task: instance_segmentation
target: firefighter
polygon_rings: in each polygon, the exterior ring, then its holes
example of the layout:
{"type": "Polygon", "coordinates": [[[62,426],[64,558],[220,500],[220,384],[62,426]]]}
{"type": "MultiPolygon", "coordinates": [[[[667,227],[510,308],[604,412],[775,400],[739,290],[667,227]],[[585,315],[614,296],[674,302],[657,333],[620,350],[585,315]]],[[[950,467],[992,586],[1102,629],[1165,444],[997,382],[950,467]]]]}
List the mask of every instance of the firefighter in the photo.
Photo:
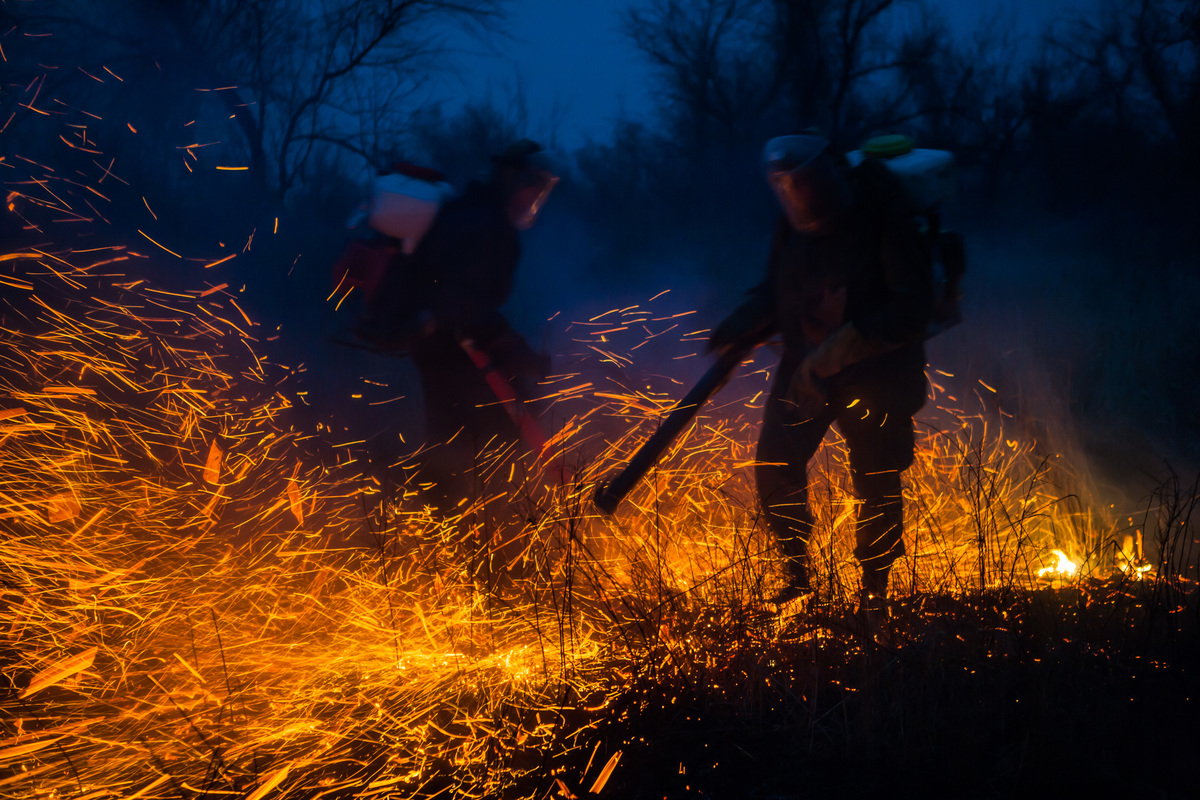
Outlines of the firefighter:
{"type": "Polygon", "coordinates": [[[924,337],[934,308],[932,256],[902,184],[879,161],[868,159],[853,169],[820,135],[800,134],[770,140],[763,152],[768,181],[781,206],[764,280],[748,292],[747,299],[715,329],[708,346],[715,351],[756,343],[778,332],[782,339],[782,354],[765,409],[757,451],[756,482],[759,501],[769,527],[783,551],[787,583],[773,600],[779,604],[810,594],[808,548],[814,520],[808,504],[807,462],[814,456],[830,425],[835,423],[847,443],[853,487],[859,501],[854,555],[862,567],[862,606],[868,609],[885,607],[889,574],[894,561],[904,553],[901,474],[914,460],[913,416],[926,401],[924,337]]]}
{"type": "Polygon", "coordinates": [[[521,252],[519,233],[532,227],[559,178],[549,155],[539,144],[523,139],[492,158],[492,168],[485,178],[471,182],[461,194],[445,203],[411,255],[403,255],[403,265],[393,265],[372,298],[367,317],[372,328],[363,335],[379,345],[405,349],[416,367],[423,394],[426,440],[431,446],[425,464],[425,478],[435,484],[436,506],[451,509],[473,492],[472,470],[483,451],[535,449],[537,431],[522,400],[532,397],[532,385],[545,373],[545,362],[511,326],[499,310],[512,293],[521,252]]]}

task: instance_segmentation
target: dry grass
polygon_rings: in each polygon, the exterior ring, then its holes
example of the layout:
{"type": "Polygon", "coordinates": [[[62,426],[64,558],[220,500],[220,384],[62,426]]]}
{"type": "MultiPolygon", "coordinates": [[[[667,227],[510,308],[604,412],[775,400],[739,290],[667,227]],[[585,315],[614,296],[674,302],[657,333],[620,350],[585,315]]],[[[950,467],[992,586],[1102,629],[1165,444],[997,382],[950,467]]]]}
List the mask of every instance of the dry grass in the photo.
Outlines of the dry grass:
{"type": "Polygon", "coordinates": [[[1192,707],[1180,688],[1196,649],[1194,486],[1170,482],[1140,510],[1095,510],[1066,463],[1006,433],[985,405],[967,415],[944,374],[922,424],[918,463],[908,472],[910,555],[900,564],[895,613],[880,631],[867,630],[852,611],[857,571],[850,555],[853,509],[839,439],[831,433],[814,479],[819,596],[811,613],[782,618],[763,614],[762,599],[775,585],[774,548],[760,525],[747,478],[767,355],[745,371],[676,443],[613,519],[590,508],[592,487],[633,452],[679,392],[675,380],[637,373],[636,341],[614,341],[614,326],[653,336],[674,318],[639,307],[615,312],[622,325],[572,326],[577,369],[550,382],[545,418],[560,420],[551,469],[538,471],[500,455],[480,464],[480,494],[450,521],[433,517],[418,486],[380,487],[358,476],[355,449],[293,424],[289,409],[300,390],[289,370],[274,364],[225,291],[165,294],[97,275],[97,255],[65,252],[16,259],[24,286],[7,298],[3,327],[0,498],[4,649],[0,797],[286,797],[583,796],[594,787],[612,796],[800,796],[794,785],[865,788],[888,782],[860,768],[869,763],[916,787],[934,785],[913,770],[954,753],[953,778],[973,763],[998,796],[1042,776],[1043,760],[1030,752],[1051,738],[1118,734],[1146,721],[1139,709],[1099,713],[1092,704],[1146,689],[1149,706],[1170,715],[1192,707]],[[1155,568],[1142,581],[1126,570],[1139,532],[1155,568]],[[1079,566],[1075,575],[1038,576],[1057,548],[1079,566]]]}

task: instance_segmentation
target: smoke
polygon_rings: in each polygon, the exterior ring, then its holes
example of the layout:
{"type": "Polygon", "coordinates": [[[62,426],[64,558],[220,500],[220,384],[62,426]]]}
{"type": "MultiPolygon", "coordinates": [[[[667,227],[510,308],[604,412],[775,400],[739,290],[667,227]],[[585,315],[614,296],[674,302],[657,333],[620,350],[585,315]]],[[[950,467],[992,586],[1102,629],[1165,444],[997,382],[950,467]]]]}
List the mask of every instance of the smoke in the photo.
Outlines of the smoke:
{"type": "Polygon", "coordinates": [[[1183,371],[1195,323],[1182,312],[1183,298],[1196,296],[1195,280],[1154,267],[1151,249],[1104,229],[1102,212],[1097,210],[1063,222],[1016,215],[995,219],[974,219],[966,227],[969,262],[962,324],[928,343],[930,368],[954,375],[937,377],[974,403],[1072,477],[1063,492],[1075,493],[1101,516],[1111,519],[1139,506],[1172,474],[1194,475],[1198,467],[1196,430],[1187,423],[1188,404],[1173,386],[1183,371]],[[1171,297],[1172,282],[1179,292],[1171,297]]]}

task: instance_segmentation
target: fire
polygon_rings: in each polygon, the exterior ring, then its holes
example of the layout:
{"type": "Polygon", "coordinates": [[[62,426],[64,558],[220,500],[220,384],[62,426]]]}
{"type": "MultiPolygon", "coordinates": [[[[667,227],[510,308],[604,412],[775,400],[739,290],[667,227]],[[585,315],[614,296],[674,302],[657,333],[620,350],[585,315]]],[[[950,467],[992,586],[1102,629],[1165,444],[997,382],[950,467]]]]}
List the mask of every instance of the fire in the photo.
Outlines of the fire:
{"type": "Polygon", "coordinates": [[[1061,550],[1055,549],[1050,552],[1056,559],[1056,563],[1050,566],[1040,568],[1037,572],[1038,578],[1049,577],[1074,577],[1078,571],[1079,567],[1066,553],[1061,550]]]}
{"type": "Polygon", "coordinates": [[[1137,530],[1131,535],[1127,535],[1122,538],[1117,555],[1117,564],[1122,573],[1134,580],[1141,580],[1151,575],[1153,567],[1145,558],[1143,550],[1143,536],[1141,530],[1137,530]]]}
{"type": "Polygon", "coordinates": [[[1153,570],[1153,566],[1148,563],[1139,563],[1129,562],[1122,566],[1122,572],[1136,580],[1141,580],[1150,576],[1153,570]]]}

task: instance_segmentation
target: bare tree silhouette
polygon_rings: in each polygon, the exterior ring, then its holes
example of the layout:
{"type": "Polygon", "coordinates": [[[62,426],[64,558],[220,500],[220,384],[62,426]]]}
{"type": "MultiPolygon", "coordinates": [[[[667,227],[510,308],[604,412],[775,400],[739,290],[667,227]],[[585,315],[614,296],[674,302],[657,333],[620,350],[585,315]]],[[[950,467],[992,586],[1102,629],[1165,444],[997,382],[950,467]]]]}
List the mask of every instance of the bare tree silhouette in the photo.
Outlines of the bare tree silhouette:
{"type": "Polygon", "coordinates": [[[129,64],[137,73],[122,76],[123,80],[162,75],[175,86],[206,93],[233,127],[230,141],[236,141],[255,184],[266,196],[281,199],[302,180],[315,155],[332,147],[375,163],[408,122],[416,95],[445,52],[444,37],[449,25],[496,33],[507,0],[318,0],[304,4],[280,0],[116,0],[102,4],[75,0],[39,0],[21,15],[9,10],[10,30],[21,36],[52,36],[59,61],[72,60],[61,80],[86,81],[91,63],[100,76],[102,65],[129,64]]]}

